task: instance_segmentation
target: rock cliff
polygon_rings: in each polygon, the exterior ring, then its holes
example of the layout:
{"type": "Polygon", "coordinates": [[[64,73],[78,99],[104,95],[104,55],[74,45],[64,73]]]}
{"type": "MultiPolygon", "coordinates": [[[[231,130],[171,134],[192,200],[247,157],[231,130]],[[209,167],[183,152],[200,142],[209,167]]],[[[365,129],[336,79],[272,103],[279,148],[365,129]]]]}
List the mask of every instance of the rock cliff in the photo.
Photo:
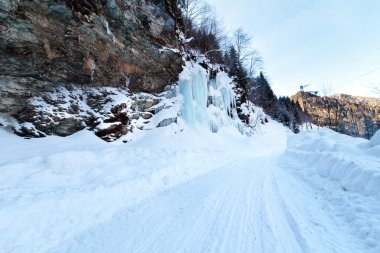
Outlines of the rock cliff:
{"type": "MultiPolygon", "coordinates": [[[[106,105],[107,96],[116,93],[104,87],[112,87],[120,92],[157,94],[163,91],[165,86],[172,84],[177,80],[183,64],[179,49],[178,29],[180,25],[179,11],[175,0],[32,0],[28,1],[16,0],[1,0],[0,5],[0,110],[2,117],[1,125],[12,125],[17,133],[26,136],[43,136],[47,134],[69,135],[87,126],[96,129],[100,117],[94,111],[99,111],[106,105]],[[84,113],[85,109],[77,104],[86,104],[92,113],[84,113]],[[40,110],[42,103],[51,109],[44,111],[40,110]],[[62,89],[70,92],[61,95],[62,89]],[[15,119],[17,123],[9,124],[15,119]]],[[[108,121],[115,123],[110,130],[115,129],[124,133],[131,118],[127,113],[127,103],[112,104],[112,108],[106,108],[105,114],[109,113],[113,115],[108,121]]],[[[140,106],[144,110],[137,112],[141,117],[146,117],[147,106],[140,106]]],[[[109,136],[110,132],[104,131],[98,134],[109,136]]]]}
{"type": "Polygon", "coordinates": [[[360,97],[343,94],[339,94],[331,96],[325,96],[321,97],[308,92],[298,92],[290,98],[298,102],[304,112],[306,112],[309,117],[311,122],[319,126],[327,127],[341,133],[359,137],[370,138],[374,135],[377,129],[380,129],[380,99],[374,98],[360,97]]]}

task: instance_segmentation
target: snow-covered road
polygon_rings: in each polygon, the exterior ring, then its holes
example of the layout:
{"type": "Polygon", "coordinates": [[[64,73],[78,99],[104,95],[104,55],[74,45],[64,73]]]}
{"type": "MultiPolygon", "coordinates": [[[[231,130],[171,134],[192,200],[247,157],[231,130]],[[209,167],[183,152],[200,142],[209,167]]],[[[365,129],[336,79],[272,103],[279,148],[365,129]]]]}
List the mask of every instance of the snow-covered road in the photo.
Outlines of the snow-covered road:
{"type": "Polygon", "coordinates": [[[337,203],[334,207],[324,199],[320,191],[294,175],[277,166],[277,156],[264,156],[230,163],[187,182],[160,193],[137,205],[124,210],[108,221],[92,228],[59,245],[49,252],[150,252],[295,252],[368,252],[378,244],[367,243],[364,238],[357,237],[340,224],[349,222],[343,217],[335,216],[331,209],[339,210],[344,203],[337,203]]]}
{"type": "Polygon", "coordinates": [[[379,193],[373,186],[361,189],[358,185],[369,185],[378,178],[380,162],[376,155],[379,150],[377,146],[364,148],[366,141],[361,139],[354,140],[329,132],[311,132],[291,137],[287,146],[287,133],[276,125],[265,134],[256,136],[251,143],[243,138],[225,139],[229,142],[217,144],[220,139],[209,136],[207,146],[197,142],[196,136],[188,136],[184,139],[169,138],[164,135],[148,138],[130,146],[111,146],[93,139],[86,133],[68,139],[55,139],[38,141],[38,150],[30,149],[36,145],[3,133],[3,140],[23,143],[21,151],[29,151],[22,154],[15,154],[11,146],[2,153],[0,167],[3,173],[0,179],[2,186],[0,193],[0,252],[48,252],[52,253],[123,252],[219,252],[322,252],[379,252],[380,230],[380,202],[379,193]],[[331,171],[344,167],[341,180],[332,179],[322,170],[318,173],[321,165],[328,166],[331,171]],[[357,181],[349,184],[344,175],[352,166],[354,171],[369,169],[362,175],[356,174],[357,181]],[[329,165],[322,162],[332,157],[340,158],[329,165]],[[307,162],[298,158],[300,151],[308,158],[307,162]],[[324,144],[322,154],[314,148],[324,144]],[[332,139],[336,142],[329,142],[330,152],[325,142],[332,139]],[[341,148],[340,141],[351,148],[341,148]],[[312,138],[314,144],[307,148],[308,143],[312,138]]]}

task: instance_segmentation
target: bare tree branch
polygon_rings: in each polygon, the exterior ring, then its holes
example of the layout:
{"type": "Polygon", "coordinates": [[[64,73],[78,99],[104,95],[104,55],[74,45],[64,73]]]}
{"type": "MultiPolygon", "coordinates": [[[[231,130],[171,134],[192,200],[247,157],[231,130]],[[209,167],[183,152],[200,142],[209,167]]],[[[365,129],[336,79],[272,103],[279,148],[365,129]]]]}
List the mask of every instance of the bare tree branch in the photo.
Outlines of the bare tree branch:
{"type": "Polygon", "coordinates": [[[256,74],[255,70],[258,68],[262,68],[262,59],[257,50],[254,50],[252,54],[249,56],[248,63],[248,76],[250,77],[254,77],[256,74]]]}
{"type": "Polygon", "coordinates": [[[322,95],[327,97],[328,96],[332,95],[333,91],[332,87],[331,86],[331,85],[322,84],[319,88],[320,88],[320,92],[322,95]]]}
{"type": "Polygon", "coordinates": [[[237,54],[238,57],[241,62],[245,62],[244,61],[251,53],[249,50],[251,42],[251,37],[241,28],[240,28],[236,30],[233,35],[234,44],[237,54]]]}
{"type": "Polygon", "coordinates": [[[202,0],[181,0],[180,3],[180,7],[181,7],[185,25],[185,32],[187,32],[194,25],[198,26],[201,21],[202,20],[207,19],[210,14],[211,10],[211,6],[202,0]]]}
{"type": "Polygon", "coordinates": [[[239,61],[241,62],[246,69],[249,77],[254,77],[256,73],[255,72],[256,69],[262,67],[262,59],[258,51],[252,47],[252,39],[249,34],[245,32],[241,27],[234,32],[232,42],[233,40],[233,45],[236,50],[239,61]]]}

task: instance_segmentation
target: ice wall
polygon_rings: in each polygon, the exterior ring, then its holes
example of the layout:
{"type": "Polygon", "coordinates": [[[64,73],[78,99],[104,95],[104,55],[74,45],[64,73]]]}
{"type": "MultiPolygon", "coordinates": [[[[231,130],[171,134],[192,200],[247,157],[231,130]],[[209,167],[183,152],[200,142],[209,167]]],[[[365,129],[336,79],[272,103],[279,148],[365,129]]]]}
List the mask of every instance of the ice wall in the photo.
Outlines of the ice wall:
{"type": "Polygon", "coordinates": [[[195,62],[187,62],[185,67],[179,78],[179,93],[183,98],[183,107],[181,113],[181,117],[190,127],[195,128],[202,126],[208,127],[213,132],[217,132],[220,128],[232,126],[241,129],[241,124],[236,112],[236,106],[235,95],[232,90],[231,80],[225,72],[217,72],[213,75],[211,70],[208,71],[195,62]]]}

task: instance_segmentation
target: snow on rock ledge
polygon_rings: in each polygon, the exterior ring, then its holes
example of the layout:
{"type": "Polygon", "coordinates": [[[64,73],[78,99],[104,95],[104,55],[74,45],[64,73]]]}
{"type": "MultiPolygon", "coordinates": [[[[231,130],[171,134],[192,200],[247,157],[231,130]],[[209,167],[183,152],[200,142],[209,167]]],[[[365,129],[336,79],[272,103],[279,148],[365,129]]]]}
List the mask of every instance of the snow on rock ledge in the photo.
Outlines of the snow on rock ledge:
{"type": "Polygon", "coordinates": [[[63,85],[57,87],[54,91],[42,93],[40,97],[33,97],[27,100],[23,110],[16,119],[8,118],[2,115],[2,123],[3,127],[12,128],[18,135],[26,137],[44,137],[48,135],[52,135],[67,136],[86,128],[93,131],[99,137],[107,141],[113,141],[123,136],[136,130],[142,129],[150,120],[154,113],[151,108],[158,103],[162,98],[145,93],[130,94],[127,90],[109,87],[99,88],[91,88],[63,85]]]}

